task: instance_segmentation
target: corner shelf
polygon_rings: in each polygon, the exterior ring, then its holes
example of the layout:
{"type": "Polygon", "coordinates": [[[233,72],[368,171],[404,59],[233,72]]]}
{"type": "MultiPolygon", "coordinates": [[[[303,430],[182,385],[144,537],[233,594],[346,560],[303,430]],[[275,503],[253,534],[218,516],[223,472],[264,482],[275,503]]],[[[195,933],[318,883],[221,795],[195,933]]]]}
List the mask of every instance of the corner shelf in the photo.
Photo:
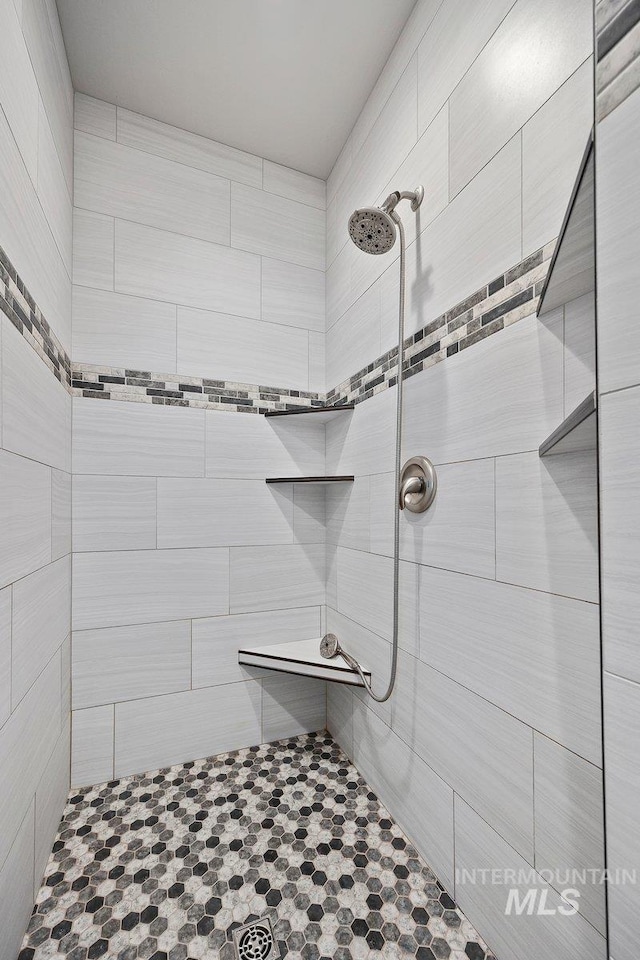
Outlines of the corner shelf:
{"type": "Polygon", "coordinates": [[[596,395],[594,390],[571,412],[559,426],[539,447],[539,457],[560,454],[595,450],[597,446],[597,440],[596,395]]]}
{"type": "Polygon", "coordinates": [[[339,475],[337,476],[319,476],[297,477],[269,478],[265,479],[267,484],[279,484],[302,483],[321,485],[328,485],[336,483],[350,483],[354,482],[354,475],[339,475]]]}
{"type": "MultiPolygon", "coordinates": [[[[360,676],[348,666],[340,655],[328,661],[320,655],[320,638],[310,639],[257,647],[249,647],[241,648],[238,653],[238,663],[263,669],[316,678],[357,686],[363,686],[360,676]]],[[[363,667],[363,672],[369,680],[371,676],[370,671],[363,667]]]]}
{"type": "Polygon", "coordinates": [[[332,420],[341,413],[351,411],[355,408],[355,403],[347,403],[330,407],[303,407],[280,411],[268,411],[263,415],[268,418],[288,417],[295,416],[304,418],[311,417],[314,422],[325,423],[332,420]]]}
{"type": "Polygon", "coordinates": [[[540,298],[536,315],[541,317],[560,306],[595,290],[595,204],[594,181],[594,139],[592,131],[585,150],[540,298]]]}

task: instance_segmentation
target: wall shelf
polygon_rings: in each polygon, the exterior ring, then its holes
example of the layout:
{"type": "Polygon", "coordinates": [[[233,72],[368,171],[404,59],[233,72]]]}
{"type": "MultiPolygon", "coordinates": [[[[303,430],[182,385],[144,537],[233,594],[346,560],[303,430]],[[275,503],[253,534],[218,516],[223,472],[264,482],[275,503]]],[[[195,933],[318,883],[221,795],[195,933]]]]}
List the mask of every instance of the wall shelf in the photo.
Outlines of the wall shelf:
{"type": "MultiPolygon", "coordinates": [[[[264,669],[305,676],[357,686],[363,686],[360,676],[348,666],[340,655],[328,661],[320,655],[320,637],[317,638],[257,647],[245,647],[238,651],[238,663],[264,669]]],[[[371,675],[369,670],[363,667],[363,672],[369,681],[371,675]]]]}
{"type": "Polygon", "coordinates": [[[594,390],[571,412],[559,426],[541,445],[539,449],[540,457],[566,453],[596,450],[597,444],[596,395],[594,390]]]}
{"type": "Polygon", "coordinates": [[[592,132],[585,150],[541,295],[537,311],[538,316],[543,316],[553,310],[595,289],[595,205],[594,182],[594,141],[592,132]]]}
{"type": "Polygon", "coordinates": [[[320,485],[328,485],[336,483],[350,483],[354,482],[354,475],[340,475],[338,476],[319,476],[297,477],[269,478],[265,479],[267,484],[277,484],[304,483],[320,485]]]}
{"type": "Polygon", "coordinates": [[[325,423],[330,421],[344,412],[352,411],[355,407],[355,403],[348,403],[330,407],[306,407],[294,408],[282,411],[268,411],[263,415],[268,418],[285,417],[296,416],[302,418],[311,418],[314,422],[325,423]]]}

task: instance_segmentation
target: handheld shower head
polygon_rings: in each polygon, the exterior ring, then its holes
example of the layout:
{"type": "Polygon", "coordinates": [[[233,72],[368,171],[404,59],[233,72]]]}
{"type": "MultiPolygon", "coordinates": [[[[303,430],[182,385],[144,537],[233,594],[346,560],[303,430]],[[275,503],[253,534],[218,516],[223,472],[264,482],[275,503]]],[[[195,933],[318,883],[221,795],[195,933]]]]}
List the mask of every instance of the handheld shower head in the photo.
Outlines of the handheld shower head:
{"type": "Polygon", "coordinates": [[[386,253],[393,247],[396,237],[396,226],[390,214],[379,208],[373,207],[356,210],[350,218],[348,226],[350,238],[358,248],[367,253],[377,255],[386,253]]]}
{"type": "Polygon", "coordinates": [[[380,207],[373,207],[358,209],[350,217],[348,227],[350,238],[357,247],[364,252],[375,255],[387,253],[394,245],[397,232],[396,223],[400,221],[394,207],[403,199],[410,200],[412,210],[417,211],[422,201],[424,194],[423,186],[418,186],[414,191],[392,192],[380,207]]]}

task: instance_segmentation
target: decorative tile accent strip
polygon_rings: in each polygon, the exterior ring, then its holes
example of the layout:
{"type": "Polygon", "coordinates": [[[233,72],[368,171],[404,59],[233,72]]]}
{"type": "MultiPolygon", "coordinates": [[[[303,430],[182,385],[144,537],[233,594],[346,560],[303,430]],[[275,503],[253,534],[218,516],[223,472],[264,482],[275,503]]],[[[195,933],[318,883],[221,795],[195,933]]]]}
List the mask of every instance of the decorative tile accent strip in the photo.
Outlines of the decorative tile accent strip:
{"type": "Polygon", "coordinates": [[[69,357],[47,322],[4,251],[0,246],[0,308],[62,384],[69,390],[71,383],[71,366],[69,357]]]}
{"type": "MultiPolygon", "coordinates": [[[[404,380],[492,335],[535,312],[544,281],[555,245],[554,240],[480,289],[405,340],[404,380]]],[[[327,405],[349,402],[359,403],[397,383],[397,346],[327,393],[327,405]]]]}
{"type": "MultiPolygon", "coordinates": [[[[55,375],[73,395],[106,400],[118,400],[257,414],[300,407],[336,405],[346,402],[360,403],[397,383],[397,348],[393,348],[326,394],[269,386],[80,363],[71,364],[68,356],[55,336],[8,259],[0,248],[0,307],[55,375]]],[[[405,341],[404,380],[488,337],[534,312],[555,246],[554,240],[513,267],[419,330],[405,341]]]]}
{"type": "Polygon", "coordinates": [[[284,388],[185,376],[181,374],[158,373],[74,363],[72,377],[72,386],[74,395],[102,399],[133,401],[174,406],[192,407],[249,413],[263,413],[269,410],[281,410],[298,406],[323,406],[325,402],[323,394],[284,388]]]}
{"type": "Polygon", "coordinates": [[[69,798],[18,960],[100,960],[196,960],[235,960],[233,935],[242,925],[266,916],[271,923],[280,956],[296,960],[373,960],[380,957],[425,960],[495,960],[483,941],[358,772],[327,733],[321,732],[78,790],[69,798]]]}
{"type": "Polygon", "coordinates": [[[596,79],[597,97],[596,108],[597,120],[601,121],[640,86],[640,0],[600,0],[596,7],[597,57],[596,79]]]}

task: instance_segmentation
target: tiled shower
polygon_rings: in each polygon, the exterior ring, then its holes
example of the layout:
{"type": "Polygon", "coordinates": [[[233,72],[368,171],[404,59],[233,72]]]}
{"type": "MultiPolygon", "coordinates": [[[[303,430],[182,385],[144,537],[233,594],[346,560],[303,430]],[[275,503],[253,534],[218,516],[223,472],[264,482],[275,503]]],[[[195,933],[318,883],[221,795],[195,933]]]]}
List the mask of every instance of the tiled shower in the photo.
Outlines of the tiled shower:
{"type": "Polygon", "coordinates": [[[417,0],[326,181],[74,89],[55,0],[0,0],[0,950],[0,960],[137,960],[418,958],[422,960],[632,960],[640,937],[637,884],[611,877],[640,867],[636,809],[640,704],[637,644],[638,495],[633,471],[639,374],[633,278],[637,263],[640,3],[629,0],[441,0],[417,0]],[[425,514],[400,518],[399,674],[391,699],[379,705],[359,686],[245,664],[240,651],[337,635],[383,690],[391,667],[399,250],[369,258],[348,241],[350,212],[420,183],[426,188],[418,214],[407,213],[407,298],[403,453],[429,457],[439,478],[436,501],[425,514]],[[573,238],[588,266],[586,277],[562,279],[562,243],[573,238]],[[589,401],[590,425],[560,449],[558,429],[589,401]],[[330,407],[333,417],[264,415],[330,407]],[[545,909],[513,910],[513,890],[545,909]],[[585,201],[588,213],[578,228],[568,213],[585,201]]]}

